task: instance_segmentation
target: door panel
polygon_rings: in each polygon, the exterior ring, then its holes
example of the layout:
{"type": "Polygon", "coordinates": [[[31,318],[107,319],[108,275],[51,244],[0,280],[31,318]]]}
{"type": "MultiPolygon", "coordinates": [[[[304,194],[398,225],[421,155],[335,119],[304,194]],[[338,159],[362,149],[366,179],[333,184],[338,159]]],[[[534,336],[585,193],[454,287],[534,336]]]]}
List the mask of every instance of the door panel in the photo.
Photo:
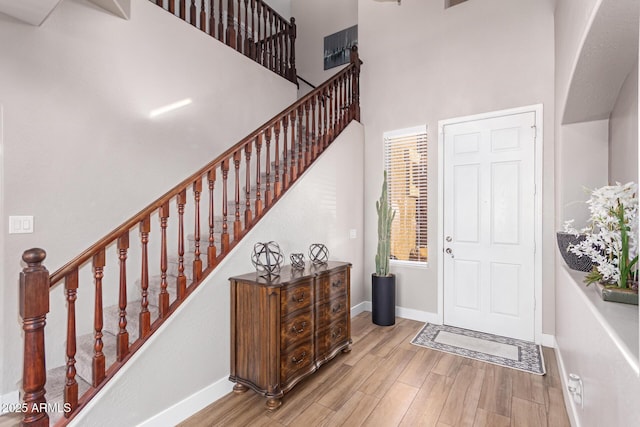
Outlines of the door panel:
{"type": "Polygon", "coordinates": [[[444,322],[448,324],[528,340],[534,340],[534,196],[535,113],[532,112],[446,125],[444,129],[444,233],[452,238],[450,242],[445,240],[444,267],[444,322]]]}

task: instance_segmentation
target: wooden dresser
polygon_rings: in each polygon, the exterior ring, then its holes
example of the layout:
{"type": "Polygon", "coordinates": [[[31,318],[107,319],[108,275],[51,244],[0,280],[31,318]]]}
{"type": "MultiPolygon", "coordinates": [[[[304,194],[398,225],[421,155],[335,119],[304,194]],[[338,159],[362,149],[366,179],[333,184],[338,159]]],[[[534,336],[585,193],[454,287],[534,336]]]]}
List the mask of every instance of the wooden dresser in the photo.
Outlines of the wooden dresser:
{"type": "Polygon", "coordinates": [[[246,392],[250,388],[265,396],[267,408],[272,411],[281,405],[281,398],[297,383],[334,357],[339,351],[348,352],[351,348],[350,309],[350,263],[332,261],[327,264],[318,266],[308,265],[304,270],[296,271],[287,266],[283,268],[279,276],[269,280],[252,273],[230,278],[231,290],[231,357],[230,380],[236,383],[233,390],[238,393],[246,392]]]}

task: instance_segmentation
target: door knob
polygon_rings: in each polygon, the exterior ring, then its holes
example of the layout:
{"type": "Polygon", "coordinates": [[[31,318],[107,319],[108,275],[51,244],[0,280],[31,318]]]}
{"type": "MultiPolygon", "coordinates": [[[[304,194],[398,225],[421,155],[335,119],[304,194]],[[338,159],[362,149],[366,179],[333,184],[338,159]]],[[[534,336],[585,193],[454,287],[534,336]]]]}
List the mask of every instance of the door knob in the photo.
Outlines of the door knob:
{"type": "Polygon", "coordinates": [[[449,254],[452,257],[450,258],[454,258],[454,256],[451,248],[446,248],[445,251],[445,253],[449,254]]]}

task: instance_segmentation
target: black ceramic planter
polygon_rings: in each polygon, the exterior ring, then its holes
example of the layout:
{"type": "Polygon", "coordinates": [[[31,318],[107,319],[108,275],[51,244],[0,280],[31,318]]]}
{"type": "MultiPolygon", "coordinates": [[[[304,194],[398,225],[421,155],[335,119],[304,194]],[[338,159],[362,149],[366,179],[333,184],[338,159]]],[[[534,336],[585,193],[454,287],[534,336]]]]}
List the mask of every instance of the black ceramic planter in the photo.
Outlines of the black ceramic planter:
{"type": "Polygon", "coordinates": [[[374,324],[382,326],[389,326],[395,324],[395,300],[396,290],[395,275],[391,274],[390,276],[377,276],[372,273],[372,319],[374,324]]]}

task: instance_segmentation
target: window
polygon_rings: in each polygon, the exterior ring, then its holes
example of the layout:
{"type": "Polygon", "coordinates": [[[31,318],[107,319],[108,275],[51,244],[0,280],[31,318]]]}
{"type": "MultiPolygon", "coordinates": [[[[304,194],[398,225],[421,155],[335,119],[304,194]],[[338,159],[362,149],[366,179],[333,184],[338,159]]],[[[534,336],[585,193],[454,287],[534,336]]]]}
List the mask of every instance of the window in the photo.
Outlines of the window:
{"type": "Polygon", "coordinates": [[[384,133],[385,161],[385,168],[387,172],[387,182],[389,202],[395,213],[391,234],[391,259],[414,262],[426,263],[428,255],[427,244],[427,142],[426,125],[384,133]]]}

